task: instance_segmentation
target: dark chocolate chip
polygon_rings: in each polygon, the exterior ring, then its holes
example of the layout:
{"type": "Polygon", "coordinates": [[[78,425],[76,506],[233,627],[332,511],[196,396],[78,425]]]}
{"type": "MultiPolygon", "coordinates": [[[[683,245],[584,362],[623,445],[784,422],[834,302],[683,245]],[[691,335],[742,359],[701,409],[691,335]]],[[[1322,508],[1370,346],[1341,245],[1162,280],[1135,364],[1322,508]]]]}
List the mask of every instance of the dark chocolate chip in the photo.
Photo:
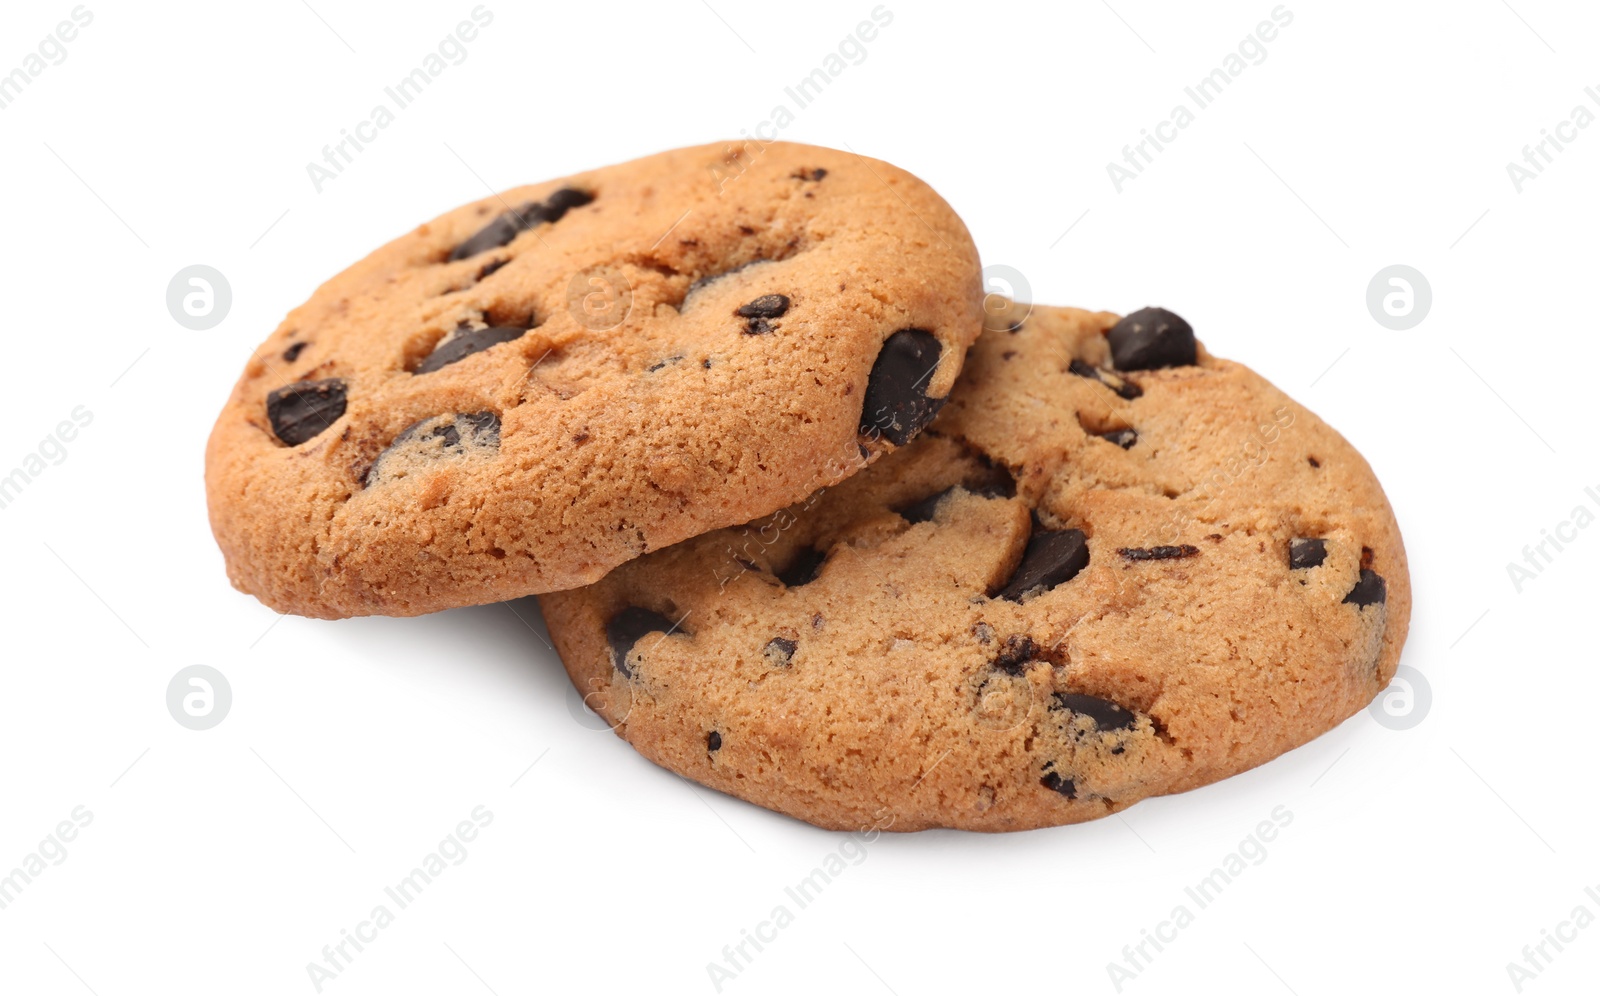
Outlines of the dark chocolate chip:
{"type": "Polygon", "coordinates": [[[952,487],[928,496],[898,510],[898,514],[908,522],[914,524],[933,520],[938,505],[942,500],[953,492],[956,488],[952,487]]]}
{"type": "Polygon", "coordinates": [[[818,576],[826,557],[826,552],[812,548],[807,548],[799,553],[784,569],[775,572],[777,577],[789,588],[802,586],[811,582],[818,576]]]}
{"type": "Polygon", "coordinates": [[[1025,635],[1012,635],[1007,638],[1001,651],[991,662],[991,667],[1014,676],[1020,676],[1024,671],[1027,663],[1035,658],[1035,645],[1031,638],[1025,635]]]}
{"type": "Polygon", "coordinates": [[[1191,545],[1186,544],[1174,546],[1159,546],[1148,548],[1120,548],[1118,552],[1125,559],[1131,561],[1150,561],[1188,558],[1199,554],[1198,548],[1191,545]]]}
{"type": "Polygon", "coordinates": [[[794,175],[795,178],[805,181],[819,181],[825,177],[828,171],[824,168],[818,168],[812,169],[800,168],[794,175]]]}
{"type": "Polygon", "coordinates": [[[1289,565],[1292,570],[1315,568],[1323,564],[1326,554],[1325,540],[1321,538],[1292,538],[1289,545],[1289,565]]]}
{"type": "Polygon", "coordinates": [[[675,630],[674,623],[658,613],[636,606],[629,606],[613,616],[605,629],[614,667],[625,677],[633,677],[633,670],[627,661],[636,644],[645,636],[653,632],[670,633],[675,630]]]}
{"type": "Polygon", "coordinates": [[[1161,308],[1146,307],[1123,318],[1107,333],[1115,367],[1120,370],[1144,370],[1195,364],[1197,354],[1194,333],[1189,324],[1179,316],[1161,308]]]}
{"type": "Polygon", "coordinates": [[[269,393],[266,400],[267,414],[274,434],[287,445],[294,446],[313,438],[329,427],[345,413],[347,402],[345,381],[337,378],[296,382],[269,393]]]}
{"type": "Polygon", "coordinates": [[[741,317],[748,318],[775,318],[783,316],[791,303],[788,297],[780,294],[766,294],[736,309],[736,314],[741,317]]]}
{"type": "Polygon", "coordinates": [[[558,221],[569,209],[590,204],[594,199],[594,194],[573,188],[563,188],[556,191],[546,198],[543,206],[546,222],[558,221]]]}
{"type": "Polygon", "coordinates": [[[1316,469],[1322,467],[1320,462],[1315,456],[1308,456],[1308,462],[1312,468],[1316,469]]]}
{"type": "Polygon", "coordinates": [[[716,752],[722,747],[722,737],[719,731],[710,731],[707,736],[707,746],[708,752],[716,752]]]}
{"type": "Polygon", "coordinates": [[[787,666],[790,662],[797,649],[797,641],[776,636],[765,645],[763,652],[769,661],[778,666],[787,666]]]}
{"type": "Polygon", "coordinates": [[[481,281],[499,270],[511,261],[508,259],[498,259],[490,262],[482,267],[477,275],[477,281],[481,281]]]}
{"type": "Polygon", "coordinates": [[[1020,563],[1008,582],[995,597],[1018,601],[1026,594],[1036,589],[1049,590],[1077,575],[1089,563],[1090,557],[1085,534],[1077,529],[1060,530],[1038,530],[1031,535],[1020,563]]]}
{"type": "Polygon", "coordinates": [[[1045,787],[1062,795],[1071,800],[1076,799],[1076,787],[1073,780],[1061,777],[1058,773],[1052,771],[1045,774],[1041,779],[1041,784],[1045,787]]]}
{"type": "Polygon", "coordinates": [[[497,216],[487,225],[456,247],[448,259],[453,262],[468,258],[479,253],[508,244],[527,227],[520,220],[534,205],[524,205],[520,212],[507,212],[497,216]]]}
{"type": "Polygon", "coordinates": [[[1075,375],[1096,381],[1111,389],[1125,400],[1132,400],[1141,397],[1143,393],[1141,388],[1132,382],[1114,375],[1109,376],[1081,359],[1073,359],[1069,364],[1068,370],[1075,375]]]}
{"type": "Polygon", "coordinates": [[[303,342],[295,342],[285,349],[282,355],[283,362],[290,363],[295,362],[309,343],[303,342]]]}
{"type": "Polygon", "coordinates": [[[433,372],[493,346],[519,338],[529,330],[519,327],[488,327],[460,331],[437,347],[414,368],[412,373],[420,375],[433,372]]]}
{"type": "Polygon", "coordinates": [[[1129,449],[1138,441],[1137,431],[1130,429],[1124,429],[1098,434],[1099,438],[1115,444],[1124,449],[1129,449]]]}
{"type": "Polygon", "coordinates": [[[925,393],[925,384],[937,366],[942,347],[934,335],[922,329],[904,329],[894,333],[885,341],[871,371],[865,393],[860,428],[862,434],[880,434],[897,446],[909,442],[935,416],[947,399],[931,398],[925,393]]]}
{"type": "Polygon", "coordinates": [[[1119,396],[1126,400],[1131,400],[1136,399],[1142,396],[1143,392],[1141,387],[1131,381],[1123,380],[1120,384],[1116,385],[1114,389],[1119,396]]]}
{"type": "Polygon", "coordinates": [[[745,334],[754,335],[765,335],[775,331],[775,327],[771,325],[767,319],[758,317],[749,319],[744,330],[745,334]]]}
{"type": "Polygon", "coordinates": [[[504,212],[479,231],[456,247],[448,259],[455,261],[465,259],[482,252],[508,244],[519,234],[539,223],[553,223],[559,220],[572,208],[590,203],[594,198],[592,194],[571,188],[563,188],[553,193],[544,202],[530,202],[513,211],[504,212]]]}
{"type": "Polygon", "coordinates": [[[379,482],[384,476],[386,459],[397,453],[408,453],[429,458],[459,455],[463,452],[462,432],[467,432],[474,446],[497,450],[499,445],[500,420],[493,411],[481,411],[476,413],[433,416],[417,421],[403,430],[373,462],[362,477],[364,488],[379,482]]]}
{"type": "Polygon", "coordinates": [[[1098,370],[1083,360],[1074,358],[1069,365],[1069,372],[1081,377],[1097,381],[1102,381],[1098,370]]]}
{"type": "Polygon", "coordinates": [[[1106,699],[1087,695],[1067,693],[1057,693],[1054,698],[1058,707],[1077,714],[1088,716],[1102,730],[1128,729],[1134,725],[1135,716],[1132,712],[1106,699]]]}
{"type": "Polygon", "coordinates": [[[1386,583],[1384,578],[1369,568],[1361,568],[1359,580],[1342,601],[1346,604],[1351,604],[1361,607],[1377,604],[1383,604],[1386,600],[1386,583]]]}

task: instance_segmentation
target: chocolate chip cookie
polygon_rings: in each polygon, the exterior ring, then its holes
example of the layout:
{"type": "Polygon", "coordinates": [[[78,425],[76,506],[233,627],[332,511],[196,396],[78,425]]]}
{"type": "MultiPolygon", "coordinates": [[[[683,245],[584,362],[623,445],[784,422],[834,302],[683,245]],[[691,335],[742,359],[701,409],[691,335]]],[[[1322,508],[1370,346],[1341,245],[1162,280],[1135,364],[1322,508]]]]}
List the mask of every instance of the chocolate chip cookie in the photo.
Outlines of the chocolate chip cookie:
{"type": "Polygon", "coordinates": [[[982,323],[978,256],[962,223],[936,192],[888,163],[823,148],[754,142],[683,149],[485,198],[444,215],[385,246],[322,286],[255,353],[215,425],[206,456],[211,523],[235,586],[281,611],[328,618],[376,613],[406,615],[589,584],[623,561],[701,533],[771,513],[844,478],[913,438],[941,406],[982,323]]]}
{"type": "Polygon", "coordinates": [[[1015,830],[1095,819],[1154,795],[1184,791],[1246,770],[1314,738],[1363,708],[1392,678],[1408,627],[1410,596],[1406,556],[1396,521],[1368,464],[1338,433],[1245,366],[1209,355],[1180,316],[1152,307],[1127,316],[1015,305],[974,346],[948,404],[920,438],[847,481],[750,525],[713,532],[622,566],[596,585],[541,597],[551,635],[584,699],[644,756],[697,782],[828,828],[1015,830]]]}

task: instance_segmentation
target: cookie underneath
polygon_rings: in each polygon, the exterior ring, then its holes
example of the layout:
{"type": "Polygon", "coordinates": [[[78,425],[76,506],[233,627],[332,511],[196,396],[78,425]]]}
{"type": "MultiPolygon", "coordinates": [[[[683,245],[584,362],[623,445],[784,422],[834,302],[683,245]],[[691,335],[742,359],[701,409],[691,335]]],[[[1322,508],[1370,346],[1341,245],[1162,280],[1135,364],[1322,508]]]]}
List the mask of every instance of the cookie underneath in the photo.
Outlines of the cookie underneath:
{"type": "Polygon", "coordinates": [[[1246,367],[1210,356],[1165,312],[1122,325],[1113,314],[1013,305],[1009,320],[977,341],[947,407],[918,440],[815,498],[741,528],[723,529],[628,563],[591,587],[541,597],[551,636],[584,698],[647,758],[703,784],[827,828],[1016,830],[1095,819],[1154,795],[1183,791],[1251,768],[1316,737],[1364,707],[1393,677],[1411,610],[1406,556],[1394,517],[1366,461],[1334,430],[1246,367]],[[1116,350],[1136,368],[1117,369],[1116,350]]]}

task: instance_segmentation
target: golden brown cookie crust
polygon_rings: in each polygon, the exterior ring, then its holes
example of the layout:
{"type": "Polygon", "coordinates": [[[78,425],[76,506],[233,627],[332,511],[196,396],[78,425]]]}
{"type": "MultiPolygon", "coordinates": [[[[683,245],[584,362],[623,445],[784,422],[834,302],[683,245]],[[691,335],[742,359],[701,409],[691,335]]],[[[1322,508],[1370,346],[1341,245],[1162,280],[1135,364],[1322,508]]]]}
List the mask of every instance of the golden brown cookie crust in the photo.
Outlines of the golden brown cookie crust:
{"type": "Polygon", "coordinates": [[[784,507],[851,474],[892,447],[886,438],[859,438],[864,396],[879,348],[899,329],[926,329],[942,349],[921,390],[937,399],[947,394],[981,322],[978,257],[962,222],[934,191],[895,166],[834,150],[784,143],[682,149],[490,197],[450,212],[376,251],[318,289],[255,353],[216,423],[208,446],[206,480],[212,526],[234,585],[280,611],[328,618],[367,614],[409,615],[582,585],[638,554],[784,507]],[[368,475],[375,461],[409,426],[452,414],[495,428],[465,460],[441,444],[403,474],[368,475]],[[270,393],[307,380],[335,383],[345,409],[319,408],[300,423],[316,435],[288,446],[267,413],[270,393]],[[558,190],[593,195],[505,244],[453,262],[451,252],[510,208],[578,199],[558,190]],[[465,331],[530,324],[535,328],[427,373],[431,353],[465,331]],[[735,310],[771,293],[789,299],[780,318],[746,318],[735,310]]]}
{"type": "Polygon", "coordinates": [[[1410,596],[1405,547],[1381,487],[1364,459],[1333,429],[1246,367],[1199,352],[1197,365],[1120,374],[1112,370],[1104,333],[1118,320],[1113,314],[1012,305],[1015,332],[987,331],[974,347],[949,404],[920,439],[809,502],[755,523],[706,535],[624,565],[595,586],[541,597],[550,633],[585,699],[647,758],[706,785],[827,828],[1015,830],[1095,819],[1153,795],[1182,791],[1252,768],[1327,731],[1363,707],[1392,679],[1409,622],[1410,596]],[[1077,576],[1018,602],[994,595],[1015,571],[1034,530],[1083,530],[1090,560],[1077,576]],[[629,606],[659,614],[677,626],[642,635],[617,669],[606,629],[629,606]],[[812,547],[827,553],[816,579],[794,586],[779,579],[812,547]],[[1348,600],[1367,568],[1386,580],[1386,601],[1362,606],[1348,600]],[[1292,539],[1322,538],[1326,555],[1318,567],[1290,567],[1292,539]],[[1071,359],[1095,368],[1103,381],[1070,372],[1071,359]],[[1130,380],[1143,394],[1127,400],[1114,389],[1130,380]],[[960,485],[930,509],[926,498],[960,485]]]}

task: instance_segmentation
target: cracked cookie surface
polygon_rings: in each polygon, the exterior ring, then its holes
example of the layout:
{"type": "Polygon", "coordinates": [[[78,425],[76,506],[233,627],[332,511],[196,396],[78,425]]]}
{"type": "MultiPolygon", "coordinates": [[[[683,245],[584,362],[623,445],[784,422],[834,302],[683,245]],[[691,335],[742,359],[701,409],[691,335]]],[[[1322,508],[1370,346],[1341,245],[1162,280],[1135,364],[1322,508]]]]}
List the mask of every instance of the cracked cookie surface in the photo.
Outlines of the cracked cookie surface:
{"type": "Polygon", "coordinates": [[[461,207],[386,245],[322,286],[255,353],[220,416],[208,444],[206,479],[211,523],[233,584],[277,610],[327,618],[369,614],[409,615],[583,585],[633,557],[701,533],[773,512],[848,476],[914,436],[942,403],[982,322],[978,256],[959,217],[922,181],[886,163],[815,146],[746,143],[684,149],[510,191],[461,207]]]}
{"type": "Polygon", "coordinates": [[[705,535],[624,565],[594,586],[540,597],[551,636],[584,700],[647,758],[703,784],[827,828],[1016,830],[1096,819],[1151,796],[1187,790],[1251,768],[1316,737],[1361,709],[1392,679],[1407,629],[1411,601],[1406,557],[1396,521],[1367,462],[1333,429],[1243,365],[1209,356],[1180,317],[1153,308],[1129,316],[1014,305],[974,346],[947,406],[918,439],[845,482],[765,519],[705,535]]]}

